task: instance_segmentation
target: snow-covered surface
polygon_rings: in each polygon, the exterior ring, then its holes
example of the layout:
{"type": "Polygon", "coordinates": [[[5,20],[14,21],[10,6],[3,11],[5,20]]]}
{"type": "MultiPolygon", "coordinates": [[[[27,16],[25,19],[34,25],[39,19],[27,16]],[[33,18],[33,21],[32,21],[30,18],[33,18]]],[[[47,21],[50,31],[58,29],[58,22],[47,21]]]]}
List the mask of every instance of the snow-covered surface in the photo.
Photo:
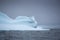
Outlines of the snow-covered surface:
{"type": "Polygon", "coordinates": [[[35,28],[28,25],[21,25],[9,24],[0,24],[0,30],[51,30],[49,29],[44,29],[41,27],[39,27],[35,28]]]}

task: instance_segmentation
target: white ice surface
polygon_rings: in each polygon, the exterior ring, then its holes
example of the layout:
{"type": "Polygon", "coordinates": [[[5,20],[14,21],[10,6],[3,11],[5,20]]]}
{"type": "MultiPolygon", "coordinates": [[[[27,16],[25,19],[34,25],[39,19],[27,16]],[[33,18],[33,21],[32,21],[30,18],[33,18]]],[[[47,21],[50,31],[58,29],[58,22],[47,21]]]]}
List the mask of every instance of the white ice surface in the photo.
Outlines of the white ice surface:
{"type": "Polygon", "coordinates": [[[42,27],[38,27],[36,28],[26,25],[21,25],[9,24],[0,24],[0,30],[51,30],[49,29],[43,29],[42,27]]]}

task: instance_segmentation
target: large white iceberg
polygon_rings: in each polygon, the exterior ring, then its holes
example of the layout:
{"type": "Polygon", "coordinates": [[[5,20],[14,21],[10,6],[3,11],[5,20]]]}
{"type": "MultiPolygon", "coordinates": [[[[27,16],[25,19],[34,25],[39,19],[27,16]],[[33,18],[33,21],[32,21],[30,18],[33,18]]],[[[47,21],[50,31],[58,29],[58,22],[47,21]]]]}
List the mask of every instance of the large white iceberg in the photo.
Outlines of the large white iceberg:
{"type": "Polygon", "coordinates": [[[9,17],[5,14],[1,12],[0,13],[0,24],[9,24],[22,25],[26,25],[34,27],[38,26],[37,25],[37,23],[34,17],[34,16],[29,17],[27,16],[19,16],[15,18],[17,19],[13,19],[9,17]]]}
{"type": "Polygon", "coordinates": [[[1,12],[0,13],[0,30],[50,30],[48,29],[44,29],[40,26],[38,27],[37,22],[34,17],[35,16],[30,16],[32,17],[28,16],[19,16],[15,18],[17,19],[13,19],[9,17],[5,14],[1,12]],[[36,26],[37,28],[35,28],[36,26]]]}

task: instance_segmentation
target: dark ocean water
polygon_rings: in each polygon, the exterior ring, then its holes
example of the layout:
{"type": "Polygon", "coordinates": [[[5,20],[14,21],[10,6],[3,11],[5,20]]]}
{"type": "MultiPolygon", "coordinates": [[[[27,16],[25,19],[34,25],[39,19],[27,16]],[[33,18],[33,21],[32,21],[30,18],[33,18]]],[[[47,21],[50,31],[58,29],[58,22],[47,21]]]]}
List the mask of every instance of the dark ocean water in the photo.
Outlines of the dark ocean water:
{"type": "Polygon", "coordinates": [[[60,29],[52,29],[48,31],[32,31],[34,30],[29,31],[27,30],[23,31],[15,30],[16,31],[12,30],[8,31],[0,30],[0,40],[60,40],[60,29]]]}

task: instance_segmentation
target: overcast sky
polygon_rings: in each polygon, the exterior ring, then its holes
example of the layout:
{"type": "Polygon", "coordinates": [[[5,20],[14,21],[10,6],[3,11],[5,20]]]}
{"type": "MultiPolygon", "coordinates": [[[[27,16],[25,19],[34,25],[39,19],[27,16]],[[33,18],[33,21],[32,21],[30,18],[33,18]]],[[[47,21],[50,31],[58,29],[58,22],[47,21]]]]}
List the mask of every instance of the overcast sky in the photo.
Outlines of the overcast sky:
{"type": "Polygon", "coordinates": [[[35,16],[36,19],[39,25],[43,24],[44,25],[49,24],[47,25],[56,24],[60,24],[60,0],[0,0],[0,11],[6,14],[10,17],[14,19],[15,18],[18,16],[35,16]]]}

